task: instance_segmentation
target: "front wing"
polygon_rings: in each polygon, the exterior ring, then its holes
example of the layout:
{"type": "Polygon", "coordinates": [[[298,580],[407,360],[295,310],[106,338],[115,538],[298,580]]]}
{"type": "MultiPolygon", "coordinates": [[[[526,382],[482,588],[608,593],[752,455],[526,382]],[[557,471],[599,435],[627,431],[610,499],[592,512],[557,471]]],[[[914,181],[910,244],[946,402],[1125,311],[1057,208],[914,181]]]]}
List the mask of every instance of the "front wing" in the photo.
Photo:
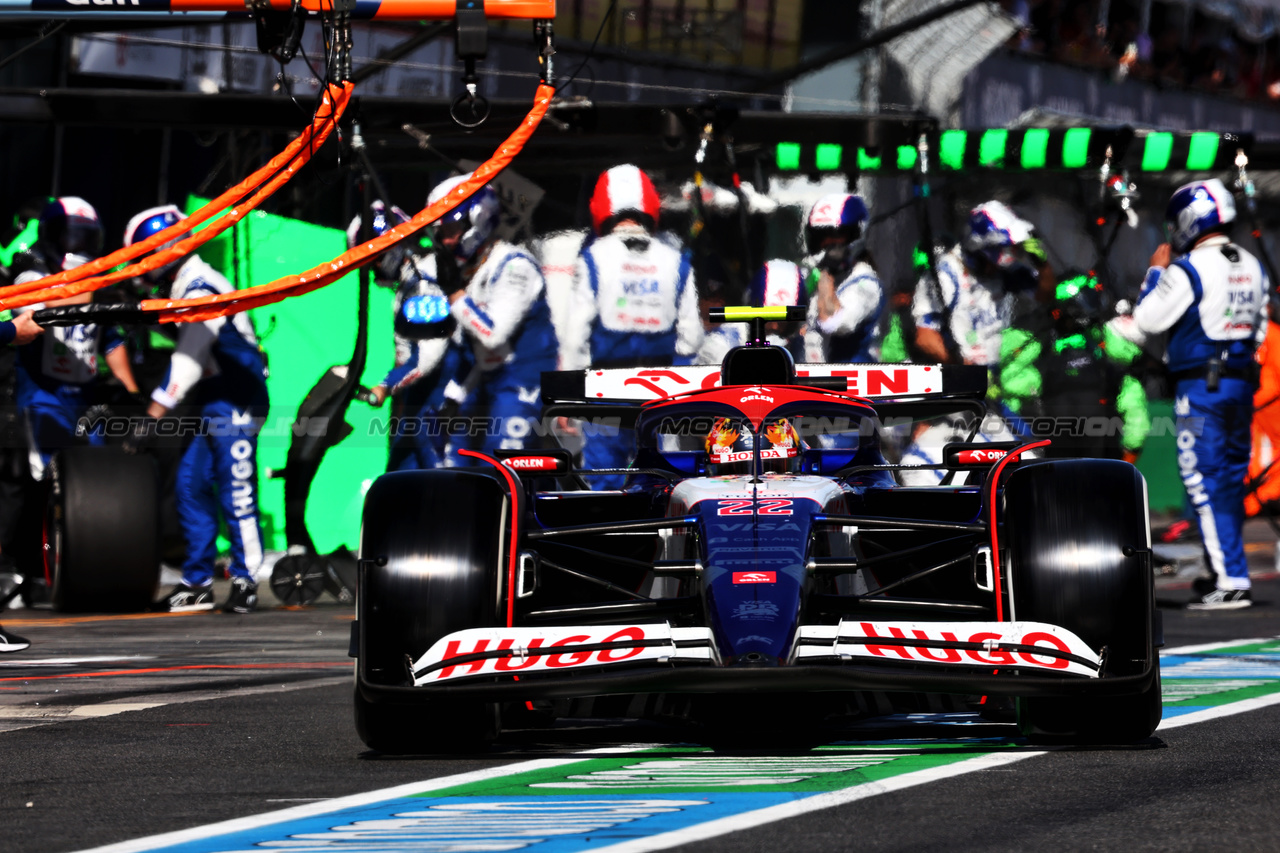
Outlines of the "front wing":
{"type": "Polygon", "coordinates": [[[639,693],[800,692],[819,691],[911,691],[958,694],[1030,695],[1131,694],[1147,688],[1155,676],[1154,663],[1139,675],[1107,676],[1105,659],[1071,632],[1058,626],[1033,622],[987,622],[927,623],[845,620],[838,625],[801,626],[791,661],[781,666],[724,665],[708,628],[674,628],[665,623],[525,628],[476,628],[448,634],[412,663],[413,687],[361,686],[367,693],[505,700],[639,693]]]}

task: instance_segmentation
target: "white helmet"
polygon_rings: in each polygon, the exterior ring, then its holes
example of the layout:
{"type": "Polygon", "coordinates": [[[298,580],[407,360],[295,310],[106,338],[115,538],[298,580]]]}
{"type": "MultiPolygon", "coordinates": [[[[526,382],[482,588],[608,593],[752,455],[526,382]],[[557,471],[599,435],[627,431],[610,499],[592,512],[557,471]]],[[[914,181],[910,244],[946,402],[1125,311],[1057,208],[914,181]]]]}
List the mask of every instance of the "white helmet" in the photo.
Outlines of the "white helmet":
{"type": "MultiPolygon", "coordinates": [[[[491,238],[496,230],[501,209],[500,201],[496,192],[489,184],[485,186],[433,224],[437,230],[466,228],[453,252],[460,261],[470,261],[481,247],[491,238]]],[[[472,172],[446,180],[430,191],[427,201],[429,206],[444,197],[455,188],[472,177],[472,172]]]]}

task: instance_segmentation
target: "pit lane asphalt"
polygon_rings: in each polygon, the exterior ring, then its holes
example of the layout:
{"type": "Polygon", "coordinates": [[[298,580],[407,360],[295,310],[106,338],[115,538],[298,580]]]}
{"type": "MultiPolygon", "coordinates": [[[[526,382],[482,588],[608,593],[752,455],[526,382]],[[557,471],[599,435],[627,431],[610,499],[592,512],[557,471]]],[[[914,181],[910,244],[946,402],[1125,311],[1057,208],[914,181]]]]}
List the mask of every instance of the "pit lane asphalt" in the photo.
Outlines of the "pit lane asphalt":
{"type": "MultiPolygon", "coordinates": [[[[0,851],[73,851],[354,793],[601,746],[679,742],[685,733],[656,726],[594,723],[509,733],[485,755],[388,759],[368,753],[355,735],[351,715],[350,662],[346,655],[352,608],[322,603],[301,612],[271,609],[244,616],[216,614],[70,617],[46,611],[8,611],[0,622],[35,641],[32,649],[0,658],[0,851]]],[[[1275,850],[1280,849],[1280,705],[1169,730],[1145,746],[1110,750],[1065,750],[725,835],[675,850],[719,851],[787,848],[789,852],[842,850],[1275,850]]],[[[1280,589],[1269,549],[1254,548],[1257,607],[1212,615],[1163,607],[1168,646],[1280,635],[1280,589]]],[[[893,730],[852,728],[842,739],[947,735],[917,726],[893,730]]],[[[1180,578],[1164,578],[1158,584],[1161,604],[1177,604],[1189,594],[1180,578]]],[[[969,736],[1012,736],[1011,728],[996,725],[964,731],[969,736]]]]}

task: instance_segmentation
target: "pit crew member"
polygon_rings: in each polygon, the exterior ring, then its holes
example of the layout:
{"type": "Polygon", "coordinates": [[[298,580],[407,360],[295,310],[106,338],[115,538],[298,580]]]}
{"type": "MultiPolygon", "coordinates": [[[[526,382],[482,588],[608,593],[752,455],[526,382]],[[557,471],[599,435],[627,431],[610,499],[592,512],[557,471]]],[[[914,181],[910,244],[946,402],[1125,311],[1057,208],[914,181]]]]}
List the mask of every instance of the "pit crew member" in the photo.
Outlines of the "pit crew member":
{"type": "Polygon", "coordinates": [[[961,242],[935,260],[936,286],[929,271],[919,279],[913,303],[917,347],[932,361],[996,367],[999,363],[1002,332],[1011,325],[1015,295],[1034,291],[1043,302],[1053,292],[1042,249],[1032,226],[999,201],[989,201],[972,210],[961,242]]]}
{"type": "Polygon", "coordinates": [[[1167,333],[1166,361],[1175,381],[1175,407],[1179,469],[1190,502],[1196,514],[1212,579],[1197,579],[1189,608],[1214,610],[1250,607],[1252,596],[1242,536],[1245,482],[1250,452],[1250,431],[1256,375],[1255,349],[1265,333],[1268,280],[1257,258],[1230,240],[1229,230],[1237,215],[1234,198],[1219,179],[1188,183],[1174,191],[1165,212],[1169,241],[1154,252],[1132,321],[1147,336],[1167,333]]]}
{"type": "MultiPolygon", "coordinates": [[[[446,391],[445,397],[462,402],[458,413],[483,429],[482,450],[523,449],[534,441],[541,411],[541,372],[556,369],[559,345],[546,297],[544,279],[536,259],[525,249],[502,240],[496,234],[501,206],[496,191],[487,185],[434,224],[435,253],[420,269],[424,278],[433,279],[447,300],[449,312],[458,325],[455,342],[468,344],[475,365],[460,386],[446,391]]],[[[431,191],[427,204],[433,204],[469,178],[469,174],[448,179],[431,191]]]]}
{"type": "MultiPolygon", "coordinates": [[[[997,389],[1004,333],[1010,328],[1015,312],[1015,299],[1032,294],[1041,301],[1052,293],[1052,277],[1032,225],[999,201],[992,200],[972,209],[961,242],[936,259],[932,270],[926,269],[917,284],[912,307],[916,347],[928,361],[986,366],[998,378],[991,386],[997,389]]],[[[902,457],[903,464],[929,465],[939,463],[943,445],[966,437],[969,425],[953,421],[918,430],[902,457]]],[[[994,400],[991,414],[974,440],[1009,440],[1014,437],[1007,424],[1013,413],[994,400]]],[[[938,483],[941,471],[919,470],[903,472],[903,481],[911,485],[938,483]]]]}
{"type": "MultiPolygon", "coordinates": [[[[31,340],[19,347],[16,367],[17,403],[24,416],[28,439],[31,477],[41,481],[54,452],[83,443],[102,445],[102,433],[77,428],[90,405],[89,389],[98,379],[98,359],[101,352],[112,373],[130,393],[138,393],[124,341],[114,328],[83,324],[53,329],[40,340],[31,340]]],[[[104,232],[94,208],[78,197],[62,197],[50,203],[40,217],[39,238],[23,264],[26,270],[15,279],[16,285],[79,266],[101,254],[104,232]]],[[[48,303],[49,307],[90,302],[92,295],[88,293],[48,303]]],[[[47,306],[41,303],[19,309],[18,317],[47,306]]]]}
{"type": "MultiPolygon", "coordinates": [[[[438,419],[445,402],[444,391],[459,367],[460,348],[450,343],[457,324],[450,314],[448,299],[435,281],[435,259],[411,251],[405,241],[381,255],[374,271],[376,281],[397,288],[393,302],[395,365],[381,382],[369,391],[366,401],[378,407],[389,397],[394,397],[388,471],[444,467],[446,434],[438,419]]],[[[375,237],[409,219],[399,208],[374,201],[371,233],[375,237]]],[[[358,243],[361,219],[358,215],[347,230],[349,247],[358,243]]]]}
{"type": "MultiPolygon", "coordinates": [[[[157,605],[172,612],[214,609],[212,586],[220,510],[231,546],[231,589],[222,607],[223,612],[246,613],[256,610],[258,599],[255,575],[264,557],[259,517],[256,455],[259,430],[268,408],[265,361],[248,314],[241,313],[197,323],[182,323],[163,383],[153,390],[144,422],[139,423],[125,449],[136,451],[155,436],[155,421],[182,405],[198,414],[201,422],[198,435],[189,436],[177,469],[175,488],[177,510],[187,548],[180,583],[157,605]]],[[[167,291],[170,299],[186,299],[233,291],[227,279],[195,255],[145,273],[144,279],[151,287],[167,291]]],[[[134,216],[125,229],[124,246],[135,244],[186,217],[176,206],[168,205],[146,210],[134,216]]]]}
{"type": "Polygon", "coordinates": [[[805,228],[806,242],[817,278],[816,287],[809,308],[806,348],[809,361],[844,363],[879,361],[879,323],[885,304],[885,294],[871,256],[866,247],[866,231],[869,213],[862,196],[851,194],[832,194],[820,198],[810,211],[805,228]]]}
{"type": "MultiPolygon", "coordinates": [[[[562,364],[563,369],[659,367],[692,364],[704,339],[691,256],[655,237],[660,208],[658,193],[648,176],[635,165],[619,165],[600,175],[589,204],[595,236],[583,247],[578,259],[562,364]]],[[[633,443],[630,431],[619,430],[617,435],[600,433],[587,439],[582,458],[586,468],[620,468],[629,462],[633,443]]],[[[617,486],[621,478],[591,478],[592,487],[606,488],[617,486]]]]}
{"type": "MultiPolygon", "coordinates": [[[[809,301],[801,270],[797,264],[786,260],[774,259],[766,262],[753,279],[750,296],[752,305],[756,307],[774,307],[793,306],[808,307],[809,301]]],[[[805,361],[805,339],[800,323],[783,321],[771,321],[765,324],[766,339],[769,343],[788,350],[796,363],[805,361]]]]}

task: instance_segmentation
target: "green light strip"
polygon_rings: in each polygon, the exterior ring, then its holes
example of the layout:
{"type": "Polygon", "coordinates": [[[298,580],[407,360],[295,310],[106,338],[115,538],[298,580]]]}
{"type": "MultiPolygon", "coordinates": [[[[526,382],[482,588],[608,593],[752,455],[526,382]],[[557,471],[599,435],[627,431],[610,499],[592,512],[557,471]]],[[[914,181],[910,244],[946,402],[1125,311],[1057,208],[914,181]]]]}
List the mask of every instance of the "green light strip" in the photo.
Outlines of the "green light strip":
{"type": "Polygon", "coordinates": [[[1081,168],[1088,164],[1088,150],[1091,137],[1091,129],[1085,128],[1071,128],[1066,131],[1063,141],[1062,156],[1063,166],[1067,168],[1081,168]]]}
{"type": "Polygon", "coordinates": [[[882,169],[883,160],[882,156],[871,156],[866,149],[861,147],[857,149],[857,163],[859,171],[875,171],[882,169]]]}
{"type": "Polygon", "coordinates": [[[914,146],[906,145],[897,147],[897,169],[905,171],[909,171],[914,169],[916,165],[918,153],[914,146]]]}
{"type": "Polygon", "coordinates": [[[786,171],[798,170],[800,165],[801,147],[799,143],[783,142],[776,145],[776,163],[778,169],[786,171]]]}
{"type": "Polygon", "coordinates": [[[1005,165],[1005,150],[1008,137],[1008,131],[1004,129],[990,129],[983,132],[980,142],[979,151],[979,161],[982,166],[1002,169],[1005,165]]]}
{"type": "Polygon", "coordinates": [[[964,156],[967,143],[967,132],[963,130],[947,130],[941,134],[939,144],[939,159],[943,168],[954,170],[962,169],[964,156]]]}
{"type": "Polygon", "coordinates": [[[1173,142],[1173,134],[1165,132],[1150,133],[1145,139],[1141,167],[1141,171],[1162,171],[1168,168],[1171,157],[1173,142]]]}
{"type": "Polygon", "coordinates": [[[843,147],[838,144],[817,144],[815,151],[815,164],[817,169],[821,171],[831,171],[839,169],[842,159],[843,147]]]}
{"type": "Polygon", "coordinates": [[[1217,133],[1207,132],[1198,132],[1191,134],[1186,165],[1187,170],[1207,170],[1212,169],[1215,162],[1219,144],[1219,137],[1217,133]]]}
{"type": "Polygon", "coordinates": [[[1025,132],[1020,158],[1021,167],[1025,169],[1040,169],[1045,167],[1047,160],[1047,154],[1050,132],[1045,128],[1033,128],[1025,132]]]}

